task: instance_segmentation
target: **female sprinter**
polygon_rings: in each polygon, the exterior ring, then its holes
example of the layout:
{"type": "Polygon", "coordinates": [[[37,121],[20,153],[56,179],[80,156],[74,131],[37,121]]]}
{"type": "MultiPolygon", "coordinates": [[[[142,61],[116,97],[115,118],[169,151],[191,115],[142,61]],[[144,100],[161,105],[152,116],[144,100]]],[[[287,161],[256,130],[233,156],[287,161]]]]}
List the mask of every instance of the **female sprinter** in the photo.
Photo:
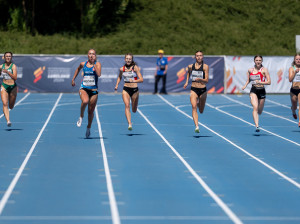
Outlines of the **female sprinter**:
{"type": "Polygon", "coordinates": [[[79,119],[76,126],[81,127],[83,116],[84,118],[84,112],[87,105],[88,105],[88,123],[86,131],[86,138],[89,138],[90,134],[90,130],[92,123],[94,115],[94,111],[97,103],[98,95],[98,79],[101,75],[101,63],[96,61],[96,52],[93,48],[88,51],[88,61],[84,62],[81,62],[77,69],[75,71],[72,81],[72,86],[75,86],[75,79],[82,68],[83,68],[83,79],[80,88],[79,93],[82,103],[81,102],[80,115],[79,119]]]}
{"type": "Polygon", "coordinates": [[[186,82],[183,87],[186,88],[188,84],[189,79],[191,76],[192,82],[190,94],[190,100],[192,107],[192,114],[195,125],[195,132],[198,133],[200,132],[198,124],[198,118],[197,105],[201,114],[202,114],[204,110],[207,96],[206,84],[208,83],[209,75],[209,67],[208,65],[203,63],[203,57],[204,59],[203,52],[198,50],[195,54],[196,61],[194,64],[190,64],[188,67],[188,72],[186,82]]]}
{"type": "MultiPolygon", "coordinates": [[[[294,119],[297,119],[296,108],[297,110],[297,104],[298,102],[300,106],[300,64],[300,55],[299,53],[294,56],[294,60],[292,64],[292,67],[289,68],[289,81],[292,82],[292,86],[290,90],[290,95],[292,106],[291,108],[294,119]]],[[[300,110],[298,110],[298,114],[299,120],[298,127],[300,127],[300,110]]]]}
{"type": "Polygon", "coordinates": [[[264,86],[265,85],[270,85],[271,81],[269,73],[267,68],[263,67],[262,63],[263,59],[261,55],[256,55],[254,58],[255,67],[253,68],[248,69],[247,76],[247,81],[245,85],[241,88],[244,90],[250,82],[252,85],[252,87],[250,91],[250,100],[253,107],[253,119],[256,127],[255,132],[260,132],[259,123],[259,116],[262,113],[264,106],[266,96],[266,92],[264,86]]]}
{"type": "Polygon", "coordinates": [[[131,99],[132,107],[132,113],[136,113],[138,105],[139,96],[139,92],[138,88],[137,83],[141,83],[143,82],[143,78],[140,72],[139,68],[136,64],[133,59],[133,55],[129,53],[125,55],[125,65],[119,69],[119,75],[117,79],[117,82],[115,88],[116,91],[123,75],[124,81],[124,85],[122,93],[122,97],[125,105],[125,115],[127,119],[128,125],[128,130],[132,130],[131,116],[130,109],[130,101],[131,99]]]}
{"type": "Polygon", "coordinates": [[[3,110],[5,117],[7,121],[7,126],[11,128],[11,125],[9,113],[9,109],[13,109],[14,107],[17,95],[17,86],[16,82],[17,78],[17,69],[16,65],[12,63],[12,56],[13,56],[12,52],[5,52],[4,57],[5,62],[0,68],[2,78],[3,76],[3,81],[1,85],[1,97],[3,105],[3,110]]]}

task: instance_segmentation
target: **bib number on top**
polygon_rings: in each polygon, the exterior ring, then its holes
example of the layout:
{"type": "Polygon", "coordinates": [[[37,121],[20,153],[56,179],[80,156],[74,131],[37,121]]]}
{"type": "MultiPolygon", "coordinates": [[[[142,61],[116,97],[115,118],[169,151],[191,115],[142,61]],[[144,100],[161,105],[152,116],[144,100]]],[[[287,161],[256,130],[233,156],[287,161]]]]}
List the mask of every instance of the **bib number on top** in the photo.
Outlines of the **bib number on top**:
{"type": "Polygon", "coordinates": [[[296,73],[293,81],[296,82],[300,82],[300,72],[296,73]]]}
{"type": "Polygon", "coordinates": [[[83,85],[86,86],[95,86],[96,85],[95,81],[95,77],[93,76],[84,76],[83,79],[83,85]]]}
{"type": "Polygon", "coordinates": [[[191,76],[192,81],[196,81],[197,78],[203,79],[203,71],[197,71],[193,70],[191,76]]]}
{"type": "Polygon", "coordinates": [[[1,74],[2,74],[3,79],[8,80],[13,79],[8,75],[10,74],[6,73],[2,72],[1,74]]]}
{"type": "Polygon", "coordinates": [[[123,72],[123,74],[122,74],[124,78],[125,83],[126,82],[130,82],[130,79],[134,79],[134,73],[132,72],[123,72]]]}

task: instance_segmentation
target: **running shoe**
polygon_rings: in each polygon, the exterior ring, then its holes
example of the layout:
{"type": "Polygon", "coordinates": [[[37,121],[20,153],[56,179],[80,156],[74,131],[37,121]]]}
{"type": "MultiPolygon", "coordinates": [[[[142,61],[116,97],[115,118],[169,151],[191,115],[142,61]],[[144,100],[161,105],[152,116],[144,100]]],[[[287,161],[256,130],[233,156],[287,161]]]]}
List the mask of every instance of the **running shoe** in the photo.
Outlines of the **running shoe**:
{"type": "Polygon", "coordinates": [[[195,133],[200,133],[200,132],[198,125],[195,129],[195,133]]]}
{"type": "Polygon", "coordinates": [[[8,128],[9,126],[10,128],[12,124],[9,120],[7,123],[8,128]]]}
{"type": "Polygon", "coordinates": [[[128,128],[129,131],[132,131],[132,125],[129,125],[128,128]]]}
{"type": "Polygon", "coordinates": [[[77,122],[77,127],[81,127],[82,121],[82,117],[79,117],[79,118],[77,122]]]}
{"type": "Polygon", "coordinates": [[[260,126],[256,127],[255,132],[260,132],[260,127],[258,127],[260,126]]]}
{"type": "Polygon", "coordinates": [[[89,138],[90,136],[90,128],[87,128],[86,131],[86,138],[89,138]]]}

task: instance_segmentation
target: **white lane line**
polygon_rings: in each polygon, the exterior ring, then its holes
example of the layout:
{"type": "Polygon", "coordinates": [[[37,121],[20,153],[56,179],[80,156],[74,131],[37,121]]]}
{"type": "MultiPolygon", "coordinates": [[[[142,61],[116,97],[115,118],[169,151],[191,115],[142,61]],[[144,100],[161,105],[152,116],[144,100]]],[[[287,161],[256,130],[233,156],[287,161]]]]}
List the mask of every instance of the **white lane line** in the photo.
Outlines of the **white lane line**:
{"type": "Polygon", "coordinates": [[[100,120],[99,119],[98,109],[96,106],[96,111],[95,109],[99,133],[101,147],[102,151],[102,155],[104,164],[105,175],[106,179],[108,193],[110,205],[112,220],[113,224],[119,224],[121,223],[118,209],[114,191],[111,176],[108,161],[105,147],[103,137],[100,120]]]}
{"type": "Polygon", "coordinates": [[[266,99],[267,101],[279,106],[287,108],[291,110],[291,106],[288,106],[274,101],[269,99],[266,99]]]}
{"type": "MultiPolygon", "coordinates": [[[[225,105],[217,106],[217,108],[231,107],[239,107],[239,105],[235,104],[229,104],[225,105]]],[[[214,107],[213,105],[212,107],[214,107]]]]}
{"type": "Polygon", "coordinates": [[[138,112],[147,122],[163,140],[180,160],[194,177],[200,184],[204,189],[220,207],[228,216],[234,223],[242,223],[241,221],[231,210],[213,191],[206,183],[186,161],[177,151],[168,141],[156,128],[148,119],[142,112],[139,108],[138,112]]]}
{"type": "Polygon", "coordinates": [[[5,192],[0,202],[0,217],[2,213],[4,208],[18,181],[22,174],[37,144],[52,116],[62,96],[62,94],[61,92],[48,117],[42,128],[37,137],[31,148],[27,154],[24,160],[13,179],[8,188],[5,192]]]}
{"type": "Polygon", "coordinates": [[[180,105],[176,107],[178,108],[190,106],[190,104],[184,104],[186,105],[180,105]]]}
{"type": "MultiPolygon", "coordinates": [[[[87,220],[85,221],[92,220],[111,220],[111,216],[0,216],[0,220],[7,221],[47,221],[45,220],[54,221],[68,221],[87,220]]],[[[210,221],[214,220],[219,221],[224,221],[229,220],[228,216],[119,216],[123,220],[151,220],[155,221],[166,220],[183,220],[181,221],[190,220],[197,220],[210,221]]],[[[300,221],[300,216],[240,216],[241,220],[254,221],[300,221]]]]}
{"type": "MultiPolygon", "coordinates": [[[[300,184],[289,177],[285,175],[281,172],[270,165],[266,163],[260,159],[256,157],[244,149],[233,142],[222,135],[216,132],[210,128],[200,122],[198,122],[199,124],[208,130],[226,141],[252,158],[278,175],[289,182],[295,186],[300,189],[300,184]]],[[[183,111],[175,107],[174,105],[164,98],[160,96],[159,97],[169,105],[175,109],[179,112],[193,120],[192,116],[189,115],[183,111]]]]}
{"type": "Polygon", "coordinates": [[[144,104],[138,106],[140,107],[145,107],[150,106],[163,105],[162,103],[155,103],[151,104],[144,104]]]}
{"type": "MultiPolygon", "coordinates": [[[[255,127],[255,125],[243,119],[232,114],[227,112],[220,109],[220,107],[215,107],[207,103],[206,105],[214,109],[215,109],[220,112],[232,117],[241,121],[245,123],[254,127],[255,127]]],[[[282,136],[280,135],[263,128],[260,127],[260,129],[270,134],[282,139],[298,146],[300,146],[300,143],[298,143],[282,136]]]]}
{"type": "MultiPolygon", "coordinates": [[[[278,118],[288,121],[293,123],[298,124],[298,122],[291,120],[282,116],[277,115],[264,110],[263,113],[265,113],[278,118]]],[[[246,107],[251,108],[253,107],[251,106],[250,106],[237,100],[231,99],[230,97],[223,95],[221,96],[233,102],[235,102],[246,107]]]]}
{"type": "MultiPolygon", "coordinates": [[[[30,94],[31,93],[27,93],[24,97],[15,104],[15,106],[17,106],[27,98],[30,94]]],[[[0,119],[5,115],[3,114],[1,114],[0,117],[0,119]]],[[[9,111],[11,110],[10,108],[9,111]]]]}

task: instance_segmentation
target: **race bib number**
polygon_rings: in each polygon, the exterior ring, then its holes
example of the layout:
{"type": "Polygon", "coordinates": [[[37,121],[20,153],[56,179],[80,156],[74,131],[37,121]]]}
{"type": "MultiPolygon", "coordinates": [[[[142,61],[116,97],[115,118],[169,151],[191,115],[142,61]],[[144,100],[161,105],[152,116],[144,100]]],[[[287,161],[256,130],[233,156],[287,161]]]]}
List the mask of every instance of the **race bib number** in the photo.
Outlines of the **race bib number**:
{"type": "Polygon", "coordinates": [[[84,76],[83,79],[83,85],[86,86],[95,86],[96,85],[95,81],[95,77],[93,76],[84,76]]]}
{"type": "Polygon", "coordinates": [[[130,82],[130,79],[134,79],[134,73],[132,72],[123,72],[124,81],[126,82],[130,82]]]}
{"type": "Polygon", "coordinates": [[[261,79],[260,80],[260,75],[251,75],[250,78],[250,83],[253,85],[257,84],[256,81],[256,80],[260,81],[261,79]]]}
{"type": "Polygon", "coordinates": [[[203,71],[197,71],[193,70],[191,76],[192,81],[196,81],[197,78],[203,79],[203,71]]]}
{"type": "Polygon", "coordinates": [[[293,81],[296,82],[300,82],[300,72],[296,73],[293,81]]]}
{"type": "Polygon", "coordinates": [[[9,75],[9,74],[2,72],[2,75],[3,79],[8,80],[12,79],[9,75]]]}

